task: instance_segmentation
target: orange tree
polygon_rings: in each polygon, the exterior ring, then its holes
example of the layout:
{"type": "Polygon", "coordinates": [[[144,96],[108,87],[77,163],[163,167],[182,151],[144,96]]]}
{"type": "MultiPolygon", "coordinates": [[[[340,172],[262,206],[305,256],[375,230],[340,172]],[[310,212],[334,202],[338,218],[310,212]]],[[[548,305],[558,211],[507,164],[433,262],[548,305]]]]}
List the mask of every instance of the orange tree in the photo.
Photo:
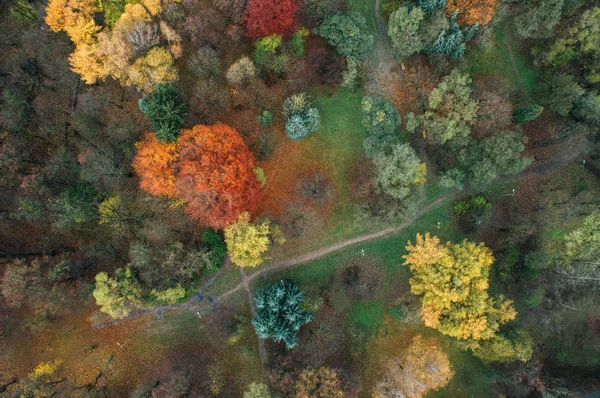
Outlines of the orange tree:
{"type": "Polygon", "coordinates": [[[185,201],[188,215],[202,224],[217,229],[221,229],[234,222],[241,213],[246,211],[252,213],[259,199],[259,183],[254,172],[255,166],[255,159],[237,131],[231,127],[221,123],[211,126],[199,125],[182,131],[178,141],[180,151],[176,181],[177,194],[185,201]]]}
{"type": "Polygon", "coordinates": [[[136,144],[137,153],[133,161],[133,168],[140,178],[140,188],[145,191],[158,196],[164,196],[173,197],[176,195],[175,184],[175,168],[179,155],[176,143],[163,143],[159,142],[154,133],[146,133],[143,139],[136,144]]]}
{"type": "Polygon", "coordinates": [[[477,23],[480,25],[485,25],[489,23],[494,14],[499,0],[448,0],[446,7],[450,15],[457,10],[459,10],[458,19],[458,23],[462,25],[473,25],[477,23]]]}

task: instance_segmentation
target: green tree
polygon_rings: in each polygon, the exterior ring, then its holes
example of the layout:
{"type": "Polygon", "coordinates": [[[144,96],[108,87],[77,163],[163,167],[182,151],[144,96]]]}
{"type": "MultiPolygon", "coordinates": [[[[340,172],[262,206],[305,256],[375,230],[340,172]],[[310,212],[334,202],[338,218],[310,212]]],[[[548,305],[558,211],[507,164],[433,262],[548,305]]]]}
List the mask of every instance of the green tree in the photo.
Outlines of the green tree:
{"type": "Polygon", "coordinates": [[[477,116],[478,103],[471,98],[471,87],[472,81],[469,75],[462,73],[455,69],[443,79],[441,83],[430,93],[428,101],[428,110],[423,114],[418,116],[417,119],[423,131],[424,136],[430,141],[436,144],[443,144],[447,141],[456,137],[465,137],[470,135],[470,128],[474,122],[477,116]]]}
{"type": "Polygon", "coordinates": [[[142,292],[140,286],[133,276],[129,266],[124,270],[119,268],[115,273],[115,278],[109,277],[107,273],[103,272],[98,273],[95,278],[96,282],[93,294],[96,304],[100,306],[100,311],[103,312],[116,319],[126,317],[130,312],[130,307],[139,305],[141,302],[142,292]]]}
{"type": "Polygon", "coordinates": [[[383,193],[400,200],[406,198],[417,186],[419,181],[417,181],[419,166],[421,162],[416,152],[408,143],[393,145],[390,153],[380,152],[373,157],[373,163],[375,167],[375,180],[383,193]]]}
{"type": "Polygon", "coordinates": [[[526,362],[530,360],[533,352],[532,339],[524,329],[520,329],[508,334],[499,334],[493,338],[486,340],[480,340],[469,346],[475,356],[486,362],[510,362],[517,361],[526,362]]]}
{"type": "Polygon", "coordinates": [[[597,124],[600,116],[600,97],[596,91],[588,91],[575,100],[573,104],[573,108],[571,110],[571,114],[575,119],[592,124],[597,124]]]}
{"type": "Polygon", "coordinates": [[[172,142],[177,140],[186,115],[186,106],[182,99],[178,89],[174,86],[170,84],[159,84],[148,98],[141,99],[139,105],[140,109],[149,120],[152,130],[156,133],[157,139],[161,142],[172,142]]]}
{"type": "Polygon", "coordinates": [[[285,131],[289,138],[296,141],[300,140],[306,137],[310,134],[316,131],[320,123],[320,115],[318,110],[312,107],[308,97],[305,93],[300,93],[291,96],[284,101],[284,114],[287,118],[285,126],[285,131]]]}
{"type": "Polygon", "coordinates": [[[244,392],[243,398],[272,398],[271,394],[270,394],[268,386],[266,384],[260,383],[252,382],[249,386],[248,390],[244,392]]]}
{"type": "Polygon", "coordinates": [[[255,292],[254,301],[257,309],[252,322],[259,338],[263,339],[270,338],[277,342],[283,341],[288,349],[294,348],[297,344],[297,339],[296,334],[301,327],[313,319],[313,314],[307,311],[301,310],[300,307],[304,299],[304,294],[294,282],[286,280],[274,284],[267,288],[260,288],[255,292]]]}
{"type": "Polygon", "coordinates": [[[564,3],[564,0],[530,0],[532,1],[522,2],[520,6],[516,11],[516,15],[514,19],[514,25],[516,33],[523,38],[545,38],[551,36],[555,27],[560,20],[564,3]]]}
{"type": "Polygon", "coordinates": [[[541,103],[561,116],[567,116],[571,110],[575,101],[585,92],[576,82],[572,76],[565,73],[557,73],[555,74],[549,74],[538,84],[537,93],[541,103]]]}
{"type": "Polygon", "coordinates": [[[368,30],[365,18],[359,12],[350,12],[344,13],[340,12],[336,12],[325,17],[323,21],[314,32],[327,40],[337,51],[340,55],[359,59],[363,58],[372,51],[374,39],[372,35],[368,34],[368,30]]]}
{"type": "Polygon", "coordinates": [[[384,97],[373,97],[369,96],[362,99],[362,123],[369,133],[378,136],[382,136],[390,134],[395,134],[399,126],[401,119],[399,113],[390,101],[384,97]]]}
{"type": "Polygon", "coordinates": [[[479,142],[472,140],[472,145],[470,146],[464,159],[460,159],[465,165],[469,180],[476,185],[487,184],[502,174],[511,174],[520,172],[532,162],[532,159],[528,157],[522,157],[521,154],[525,149],[526,137],[520,133],[515,131],[505,131],[483,139],[479,142]]]}
{"type": "Polygon", "coordinates": [[[441,10],[445,8],[447,1],[448,0],[419,0],[418,2],[418,6],[427,14],[431,14],[437,10],[441,10]]]}
{"type": "Polygon", "coordinates": [[[388,25],[388,35],[392,42],[393,47],[398,57],[407,57],[423,50],[425,46],[419,33],[419,29],[420,25],[423,20],[425,15],[422,9],[414,6],[409,12],[408,8],[403,6],[391,14],[388,25]]]}
{"type": "Polygon", "coordinates": [[[50,208],[53,212],[55,217],[54,226],[59,229],[67,229],[70,227],[95,222],[97,217],[97,208],[98,204],[95,192],[91,185],[79,182],[75,186],[67,188],[51,203],[50,208]]]}
{"type": "Polygon", "coordinates": [[[465,42],[470,40],[478,26],[477,24],[470,27],[460,27],[456,21],[458,10],[456,10],[449,20],[449,27],[446,29],[441,31],[428,50],[429,53],[446,55],[456,59],[463,57],[466,46],[465,42]]]}
{"type": "Polygon", "coordinates": [[[544,108],[541,106],[534,104],[532,105],[525,106],[516,109],[513,115],[513,122],[519,124],[523,124],[535,120],[542,112],[544,108]]]}

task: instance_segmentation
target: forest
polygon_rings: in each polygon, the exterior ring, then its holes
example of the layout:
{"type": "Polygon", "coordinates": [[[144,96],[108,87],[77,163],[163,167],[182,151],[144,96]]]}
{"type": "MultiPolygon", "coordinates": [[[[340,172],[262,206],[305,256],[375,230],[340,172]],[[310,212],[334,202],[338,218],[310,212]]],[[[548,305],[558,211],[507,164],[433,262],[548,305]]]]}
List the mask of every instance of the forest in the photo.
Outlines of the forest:
{"type": "Polygon", "coordinates": [[[0,397],[246,398],[593,397],[600,392],[600,0],[0,0],[0,397]]]}

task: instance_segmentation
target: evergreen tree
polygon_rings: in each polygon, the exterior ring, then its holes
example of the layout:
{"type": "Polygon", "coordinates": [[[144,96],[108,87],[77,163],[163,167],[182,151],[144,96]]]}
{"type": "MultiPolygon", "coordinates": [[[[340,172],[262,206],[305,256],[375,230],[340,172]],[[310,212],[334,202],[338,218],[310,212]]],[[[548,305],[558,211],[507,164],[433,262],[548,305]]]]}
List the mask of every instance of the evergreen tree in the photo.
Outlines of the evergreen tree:
{"type": "Polygon", "coordinates": [[[159,84],[148,98],[141,99],[139,102],[140,109],[149,120],[152,130],[156,133],[157,139],[161,142],[171,142],[177,140],[186,115],[186,106],[181,97],[178,89],[174,86],[170,84],[159,84]]]}
{"type": "Polygon", "coordinates": [[[283,280],[265,289],[261,288],[257,289],[254,299],[257,311],[252,321],[259,338],[263,339],[270,338],[277,342],[283,341],[288,349],[294,348],[297,344],[296,332],[304,325],[313,319],[313,314],[307,311],[301,310],[300,307],[304,299],[304,294],[294,282],[287,280],[283,280]]]}
{"type": "Polygon", "coordinates": [[[513,115],[513,121],[518,124],[523,124],[535,120],[542,112],[544,108],[541,106],[534,104],[530,105],[516,109],[513,115]]]}
{"type": "Polygon", "coordinates": [[[456,21],[458,10],[456,10],[452,15],[449,21],[449,27],[441,32],[430,47],[429,53],[434,54],[441,54],[449,56],[456,59],[464,57],[465,42],[470,40],[478,27],[478,23],[470,27],[460,27],[456,21]]]}
{"type": "Polygon", "coordinates": [[[427,14],[431,14],[435,11],[437,10],[441,10],[445,8],[447,1],[448,0],[419,0],[418,4],[421,9],[427,14]]]}

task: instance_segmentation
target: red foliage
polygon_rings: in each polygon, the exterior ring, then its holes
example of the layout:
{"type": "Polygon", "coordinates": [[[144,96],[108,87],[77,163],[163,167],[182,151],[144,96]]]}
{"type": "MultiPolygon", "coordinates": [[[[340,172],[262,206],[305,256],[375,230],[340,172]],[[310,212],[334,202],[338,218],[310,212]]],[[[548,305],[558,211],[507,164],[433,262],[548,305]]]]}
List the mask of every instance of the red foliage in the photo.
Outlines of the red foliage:
{"type": "Polygon", "coordinates": [[[245,211],[252,213],[256,206],[259,198],[259,184],[254,173],[255,163],[254,157],[236,130],[224,124],[218,123],[212,126],[197,125],[191,129],[183,130],[178,141],[180,149],[179,167],[176,177],[176,188],[179,195],[186,203],[186,211],[191,218],[197,220],[203,225],[221,229],[238,218],[239,214],[245,211]]]}
{"type": "Polygon", "coordinates": [[[274,34],[282,35],[288,38],[294,33],[297,25],[295,15],[298,8],[298,0],[249,0],[245,12],[245,18],[247,22],[247,35],[254,40],[274,34]]]}

